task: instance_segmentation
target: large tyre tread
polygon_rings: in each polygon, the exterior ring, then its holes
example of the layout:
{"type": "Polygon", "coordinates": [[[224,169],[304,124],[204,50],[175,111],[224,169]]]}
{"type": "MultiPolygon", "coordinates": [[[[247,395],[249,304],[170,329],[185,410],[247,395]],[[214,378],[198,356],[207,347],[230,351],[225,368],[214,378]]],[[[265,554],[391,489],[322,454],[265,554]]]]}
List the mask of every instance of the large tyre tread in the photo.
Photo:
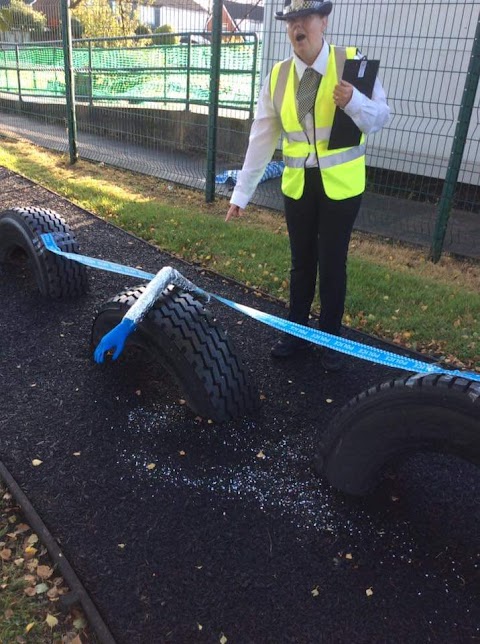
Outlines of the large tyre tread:
{"type": "Polygon", "coordinates": [[[61,257],[46,250],[40,235],[46,233],[53,233],[57,244],[62,251],[73,253],[79,253],[79,248],[71,230],[62,217],[52,210],[37,207],[11,208],[0,214],[0,262],[9,262],[17,249],[21,248],[27,255],[31,263],[39,289],[42,295],[57,299],[67,297],[77,297],[84,294],[87,290],[87,274],[85,266],[61,257]]]}
{"type": "MultiPolygon", "coordinates": [[[[174,376],[181,388],[185,388],[184,375],[190,382],[191,375],[178,373],[180,362],[168,354],[168,343],[173,346],[182,358],[183,370],[187,362],[194,375],[196,392],[184,391],[185,397],[194,411],[200,415],[218,421],[226,421],[253,412],[258,406],[258,396],[244,368],[228,338],[209,312],[188,294],[172,289],[167,289],[139,326],[130,343],[139,344],[148,351],[155,351],[160,361],[174,376]]],[[[99,309],[92,334],[92,340],[95,344],[99,339],[102,315],[110,314],[110,327],[119,322],[129,307],[139,298],[145,287],[120,293],[99,309]]]]}
{"type": "Polygon", "coordinates": [[[326,477],[332,485],[349,494],[362,495],[372,490],[381,478],[382,471],[393,463],[398,462],[417,451],[432,451],[455,455],[480,466],[480,383],[466,378],[444,374],[420,374],[391,380],[364,391],[348,402],[332,420],[321,439],[315,462],[315,468],[319,474],[326,477]]]}

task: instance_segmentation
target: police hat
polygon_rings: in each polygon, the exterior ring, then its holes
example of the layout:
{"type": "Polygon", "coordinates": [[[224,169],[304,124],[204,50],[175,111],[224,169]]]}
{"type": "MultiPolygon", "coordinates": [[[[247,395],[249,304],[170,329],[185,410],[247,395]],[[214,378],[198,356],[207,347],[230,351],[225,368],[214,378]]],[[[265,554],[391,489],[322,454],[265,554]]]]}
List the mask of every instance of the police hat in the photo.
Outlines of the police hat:
{"type": "Polygon", "coordinates": [[[323,1],[321,0],[285,0],[284,8],[283,12],[281,11],[276,12],[276,19],[283,20],[291,19],[317,13],[323,16],[328,16],[332,9],[332,3],[328,0],[323,1]]]}

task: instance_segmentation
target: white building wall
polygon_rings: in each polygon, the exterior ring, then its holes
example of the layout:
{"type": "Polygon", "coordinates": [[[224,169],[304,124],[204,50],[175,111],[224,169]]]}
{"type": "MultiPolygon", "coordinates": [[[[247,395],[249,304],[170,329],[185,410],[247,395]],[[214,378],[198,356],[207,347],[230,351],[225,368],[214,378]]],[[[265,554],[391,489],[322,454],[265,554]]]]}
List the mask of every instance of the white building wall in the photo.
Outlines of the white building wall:
{"type": "Polygon", "coordinates": [[[194,31],[203,31],[204,29],[207,18],[207,14],[200,11],[192,11],[181,9],[177,7],[171,7],[165,6],[160,8],[159,23],[160,26],[167,24],[172,26],[174,30],[179,32],[194,31]]]}
{"type": "MultiPolygon", "coordinates": [[[[380,132],[368,137],[368,164],[372,166],[444,179],[452,145],[480,8],[480,4],[440,0],[434,3],[423,0],[408,1],[388,0],[365,2],[353,2],[349,0],[334,0],[334,8],[329,18],[327,40],[337,45],[356,45],[370,58],[380,58],[380,77],[386,90],[392,113],[391,123],[380,132]]],[[[290,45],[286,35],[284,22],[274,20],[274,11],[281,9],[280,3],[267,2],[265,8],[265,25],[262,73],[262,80],[274,62],[290,55],[290,45]]],[[[480,91],[477,93],[459,180],[480,186],[480,91]]]]}

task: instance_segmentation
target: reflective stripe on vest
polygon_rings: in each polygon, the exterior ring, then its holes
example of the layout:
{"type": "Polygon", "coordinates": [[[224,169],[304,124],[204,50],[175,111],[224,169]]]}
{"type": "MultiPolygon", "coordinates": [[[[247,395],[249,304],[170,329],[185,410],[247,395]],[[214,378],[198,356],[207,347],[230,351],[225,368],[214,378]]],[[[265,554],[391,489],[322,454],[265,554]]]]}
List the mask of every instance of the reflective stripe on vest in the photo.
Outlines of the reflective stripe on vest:
{"type": "MultiPolygon", "coordinates": [[[[290,142],[308,142],[308,138],[306,132],[302,130],[301,132],[295,132],[285,133],[285,138],[290,142]]],[[[323,139],[329,139],[331,130],[331,127],[326,127],[322,128],[315,128],[315,136],[316,140],[323,139]]]]}
{"type": "Polygon", "coordinates": [[[328,151],[328,145],[335,108],[334,104],[328,100],[333,92],[333,88],[342,76],[346,59],[356,57],[356,47],[338,48],[331,46],[326,71],[320,86],[315,107],[315,121],[319,126],[314,129],[315,141],[311,143],[302,125],[298,120],[295,97],[298,86],[298,79],[293,58],[288,59],[275,65],[271,74],[270,91],[273,105],[281,120],[283,131],[283,153],[285,168],[282,179],[282,192],[295,199],[302,197],[304,185],[304,166],[309,155],[316,154],[326,194],[332,199],[338,200],[354,196],[363,192],[365,188],[365,147],[363,134],[359,146],[328,151]]]}
{"type": "MultiPolygon", "coordinates": [[[[332,154],[325,157],[320,157],[318,161],[320,169],[327,169],[361,157],[365,155],[365,145],[360,145],[355,147],[349,148],[335,154],[332,154]]],[[[305,165],[305,158],[284,156],[285,166],[295,168],[303,168],[305,165]]]]}

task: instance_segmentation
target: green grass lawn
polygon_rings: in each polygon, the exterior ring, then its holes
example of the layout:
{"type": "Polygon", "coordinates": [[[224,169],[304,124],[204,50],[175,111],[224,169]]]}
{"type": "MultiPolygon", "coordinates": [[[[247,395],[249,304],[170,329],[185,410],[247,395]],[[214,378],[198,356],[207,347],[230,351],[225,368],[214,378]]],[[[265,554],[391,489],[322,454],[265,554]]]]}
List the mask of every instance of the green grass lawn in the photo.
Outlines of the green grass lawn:
{"type": "MultiPolygon", "coordinates": [[[[287,301],[289,286],[289,254],[288,239],[282,214],[250,207],[245,218],[226,224],[224,219],[229,203],[221,198],[213,204],[206,204],[203,194],[148,177],[84,161],[69,167],[67,157],[29,144],[5,139],[0,150],[0,165],[24,175],[105,219],[169,252],[287,301]]],[[[480,371],[480,266],[478,262],[445,257],[436,265],[426,260],[427,249],[410,248],[402,244],[378,240],[357,233],[352,241],[349,263],[349,286],[344,320],[347,325],[425,353],[441,356],[448,362],[480,371]]]]}

